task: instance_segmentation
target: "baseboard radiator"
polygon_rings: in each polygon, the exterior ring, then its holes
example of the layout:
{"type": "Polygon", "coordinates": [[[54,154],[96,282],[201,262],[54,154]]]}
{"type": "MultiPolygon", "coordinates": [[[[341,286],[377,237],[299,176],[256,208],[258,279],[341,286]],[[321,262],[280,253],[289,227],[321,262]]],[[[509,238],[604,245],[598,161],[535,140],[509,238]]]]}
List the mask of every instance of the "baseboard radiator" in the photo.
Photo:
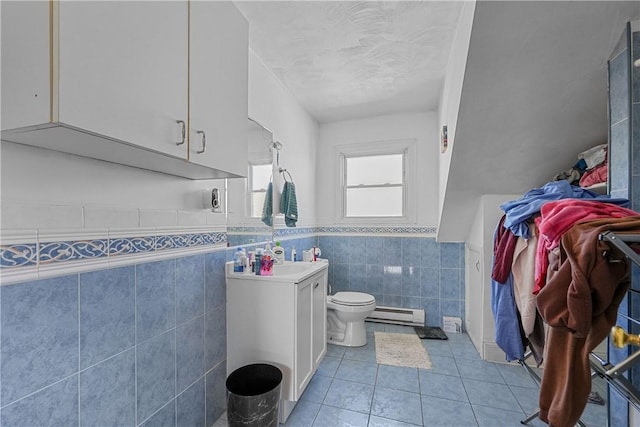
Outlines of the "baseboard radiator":
{"type": "Polygon", "coordinates": [[[425,316],[425,311],[421,309],[411,309],[391,307],[376,306],[375,310],[366,319],[367,321],[414,326],[424,326],[425,316]]]}

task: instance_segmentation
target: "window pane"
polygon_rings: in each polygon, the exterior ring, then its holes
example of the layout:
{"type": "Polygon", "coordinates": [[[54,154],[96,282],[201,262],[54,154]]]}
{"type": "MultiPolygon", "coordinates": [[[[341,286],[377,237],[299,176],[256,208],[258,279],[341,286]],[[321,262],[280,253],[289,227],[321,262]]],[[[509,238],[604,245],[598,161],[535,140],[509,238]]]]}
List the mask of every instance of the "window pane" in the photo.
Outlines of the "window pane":
{"type": "Polygon", "coordinates": [[[266,193],[267,192],[255,192],[251,193],[252,201],[251,206],[252,206],[251,210],[252,210],[251,216],[260,218],[262,215],[266,193]]]}
{"type": "Polygon", "coordinates": [[[402,187],[382,187],[380,188],[351,188],[346,190],[346,217],[352,217],[385,216],[403,216],[403,191],[402,187]]]}
{"type": "Polygon", "coordinates": [[[272,164],[261,164],[259,165],[252,165],[251,168],[251,190],[253,191],[261,189],[265,191],[271,178],[272,168],[272,164]]]}
{"type": "Polygon", "coordinates": [[[347,186],[353,186],[362,184],[369,185],[378,185],[387,183],[394,184],[401,184],[403,181],[403,154],[393,154],[389,155],[383,155],[356,157],[346,157],[347,186]]]}

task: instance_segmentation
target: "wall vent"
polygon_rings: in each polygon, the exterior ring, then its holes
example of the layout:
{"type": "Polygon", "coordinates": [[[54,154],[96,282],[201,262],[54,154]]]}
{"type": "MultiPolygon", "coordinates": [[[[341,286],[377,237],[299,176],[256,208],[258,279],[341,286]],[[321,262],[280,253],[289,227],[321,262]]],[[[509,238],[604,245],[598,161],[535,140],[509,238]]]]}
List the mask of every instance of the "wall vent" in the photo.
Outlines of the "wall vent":
{"type": "Polygon", "coordinates": [[[377,306],[376,307],[372,314],[365,319],[368,321],[414,326],[424,326],[425,318],[425,311],[421,309],[411,309],[391,307],[377,306]]]}

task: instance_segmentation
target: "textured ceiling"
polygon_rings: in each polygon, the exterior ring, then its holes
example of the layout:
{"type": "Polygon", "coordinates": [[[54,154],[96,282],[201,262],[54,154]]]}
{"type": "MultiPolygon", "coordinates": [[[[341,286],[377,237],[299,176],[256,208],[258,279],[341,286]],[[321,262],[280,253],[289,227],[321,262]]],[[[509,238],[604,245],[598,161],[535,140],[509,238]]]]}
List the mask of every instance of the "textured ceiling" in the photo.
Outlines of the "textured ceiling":
{"type": "Polygon", "coordinates": [[[456,1],[284,1],[239,1],[235,3],[250,22],[250,47],[285,85],[309,113],[320,122],[327,122],[404,111],[436,109],[441,91],[448,57],[462,7],[462,2],[456,1]]]}

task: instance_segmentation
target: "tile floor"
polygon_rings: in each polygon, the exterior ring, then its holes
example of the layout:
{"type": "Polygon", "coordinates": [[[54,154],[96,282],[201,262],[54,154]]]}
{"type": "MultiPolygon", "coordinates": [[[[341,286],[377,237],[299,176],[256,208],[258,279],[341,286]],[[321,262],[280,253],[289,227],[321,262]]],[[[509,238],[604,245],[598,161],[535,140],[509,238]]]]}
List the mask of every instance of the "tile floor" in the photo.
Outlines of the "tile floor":
{"type": "MultiPolygon", "coordinates": [[[[414,333],[413,328],[367,322],[369,337],[366,347],[352,348],[329,345],[324,360],[284,426],[293,427],[367,426],[372,427],[428,426],[432,427],[449,426],[469,427],[474,426],[503,427],[523,425],[519,422],[537,409],[538,388],[525,370],[518,364],[491,363],[481,360],[477,351],[466,334],[448,334],[449,340],[421,340],[429,354],[434,368],[427,370],[376,364],[374,331],[414,333]]],[[[588,404],[581,420],[589,426],[606,426],[606,406],[588,404]]],[[[606,398],[605,386],[596,379],[592,388],[606,398]]],[[[537,418],[528,424],[534,426],[547,426],[537,418]]],[[[226,425],[222,418],[215,426],[226,425]]]]}

